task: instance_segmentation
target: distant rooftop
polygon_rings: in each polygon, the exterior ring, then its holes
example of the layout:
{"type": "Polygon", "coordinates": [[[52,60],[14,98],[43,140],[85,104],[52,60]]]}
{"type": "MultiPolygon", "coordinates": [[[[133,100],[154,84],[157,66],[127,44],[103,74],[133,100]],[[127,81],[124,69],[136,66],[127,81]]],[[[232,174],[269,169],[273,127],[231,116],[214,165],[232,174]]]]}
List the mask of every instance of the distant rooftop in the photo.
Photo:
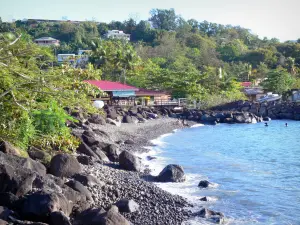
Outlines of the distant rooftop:
{"type": "Polygon", "coordinates": [[[135,87],[123,84],[119,83],[121,82],[116,82],[100,80],[87,80],[84,82],[86,82],[98,87],[99,88],[104,91],[138,91],[139,89],[135,87]]]}
{"type": "Polygon", "coordinates": [[[37,41],[56,41],[58,40],[51,37],[42,37],[34,40],[37,41]]]}

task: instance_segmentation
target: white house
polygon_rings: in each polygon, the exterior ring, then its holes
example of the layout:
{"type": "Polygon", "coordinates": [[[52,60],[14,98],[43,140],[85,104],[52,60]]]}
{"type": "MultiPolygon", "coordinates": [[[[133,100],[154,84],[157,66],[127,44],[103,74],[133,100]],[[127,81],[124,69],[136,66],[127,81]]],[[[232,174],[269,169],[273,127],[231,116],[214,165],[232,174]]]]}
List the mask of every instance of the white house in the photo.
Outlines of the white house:
{"type": "Polygon", "coordinates": [[[74,64],[75,60],[75,56],[76,58],[75,54],[59,54],[58,53],[57,58],[58,63],[61,63],[68,62],[72,64],[74,64]]]}
{"type": "Polygon", "coordinates": [[[53,46],[58,46],[60,45],[60,41],[51,37],[40,37],[42,38],[35,39],[34,42],[39,45],[42,46],[50,46],[55,45],[53,46]]]}
{"type": "Polygon", "coordinates": [[[108,33],[105,34],[105,37],[108,38],[112,38],[125,40],[130,41],[130,34],[126,34],[122,31],[118,30],[109,30],[108,33]]]}

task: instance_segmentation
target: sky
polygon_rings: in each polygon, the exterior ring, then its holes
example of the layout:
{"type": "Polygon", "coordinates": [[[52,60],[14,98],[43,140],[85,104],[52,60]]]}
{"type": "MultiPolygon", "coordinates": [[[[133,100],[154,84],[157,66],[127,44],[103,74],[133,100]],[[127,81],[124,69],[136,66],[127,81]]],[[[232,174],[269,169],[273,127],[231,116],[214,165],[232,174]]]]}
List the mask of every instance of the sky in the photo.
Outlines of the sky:
{"type": "Polygon", "coordinates": [[[146,0],[55,0],[0,0],[0,15],[3,21],[12,21],[12,19],[22,19],[26,18],[43,19],[61,19],[64,17],[70,20],[95,20],[100,22],[123,21],[131,17],[138,20],[147,20],[150,16],[149,11],[154,8],[167,9],[174,8],[176,13],[180,15],[187,20],[192,18],[201,21],[207,20],[208,21],[223,24],[240,25],[241,27],[248,28],[255,34],[259,35],[261,38],[266,37],[271,38],[276,37],[282,41],[291,40],[297,40],[300,36],[300,0],[146,0]]]}

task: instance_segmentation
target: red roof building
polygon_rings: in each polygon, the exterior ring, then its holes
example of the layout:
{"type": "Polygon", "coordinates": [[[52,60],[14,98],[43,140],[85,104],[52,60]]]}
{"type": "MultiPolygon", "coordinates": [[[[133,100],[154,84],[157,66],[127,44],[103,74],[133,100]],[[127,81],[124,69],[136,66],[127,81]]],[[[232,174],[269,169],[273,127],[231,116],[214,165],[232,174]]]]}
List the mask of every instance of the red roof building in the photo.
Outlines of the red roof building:
{"type": "Polygon", "coordinates": [[[86,80],[85,82],[89,83],[95,86],[96,86],[103,91],[109,91],[107,92],[118,91],[138,91],[139,89],[135,87],[123,84],[119,83],[121,82],[116,82],[100,80],[86,80]]]}
{"type": "Polygon", "coordinates": [[[241,82],[241,86],[246,87],[250,87],[252,84],[252,82],[241,82]]]}

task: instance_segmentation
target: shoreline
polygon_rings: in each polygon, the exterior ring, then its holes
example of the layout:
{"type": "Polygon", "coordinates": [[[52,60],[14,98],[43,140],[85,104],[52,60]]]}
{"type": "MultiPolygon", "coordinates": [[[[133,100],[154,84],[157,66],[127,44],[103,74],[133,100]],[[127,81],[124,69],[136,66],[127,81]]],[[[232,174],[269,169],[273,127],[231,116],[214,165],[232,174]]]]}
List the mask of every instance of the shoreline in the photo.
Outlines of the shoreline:
{"type": "MultiPolygon", "coordinates": [[[[151,181],[146,178],[149,172],[146,168],[145,172],[133,172],[119,169],[117,164],[108,163],[104,163],[91,166],[84,166],[84,172],[94,176],[106,184],[102,186],[101,191],[94,188],[89,188],[93,196],[96,196],[94,207],[99,207],[108,208],[118,200],[124,198],[131,199],[139,204],[140,208],[139,213],[120,213],[127,219],[134,224],[181,224],[186,221],[191,217],[191,211],[186,209],[192,205],[183,197],[164,190],[151,181]],[[106,195],[108,191],[117,194],[106,195]]],[[[147,155],[150,150],[145,147],[153,145],[152,140],[156,139],[166,134],[174,132],[175,129],[182,129],[187,128],[173,118],[161,118],[159,119],[149,120],[145,123],[133,124],[122,124],[120,128],[110,124],[102,125],[91,124],[92,129],[99,129],[104,130],[112,139],[111,141],[119,143],[120,151],[129,151],[137,155],[143,154],[147,155]],[[133,140],[133,144],[123,144],[127,140],[133,140]]],[[[193,122],[188,123],[192,125],[197,124],[193,122]]]]}

